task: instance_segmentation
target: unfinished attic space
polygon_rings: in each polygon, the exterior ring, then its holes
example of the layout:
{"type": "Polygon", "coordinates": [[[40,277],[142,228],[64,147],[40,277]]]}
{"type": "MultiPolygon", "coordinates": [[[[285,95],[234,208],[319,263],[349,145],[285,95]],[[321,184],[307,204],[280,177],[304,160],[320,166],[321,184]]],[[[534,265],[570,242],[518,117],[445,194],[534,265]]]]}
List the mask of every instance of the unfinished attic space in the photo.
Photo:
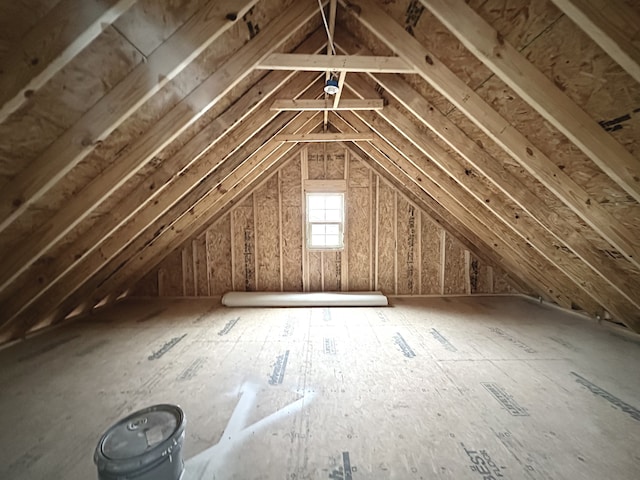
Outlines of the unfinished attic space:
{"type": "Polygon", "coordinates": [[[199,480],[432,480],[638,480],[640,474],[640,0],[4,0],[0,8],[0,479],[199,480]]]}

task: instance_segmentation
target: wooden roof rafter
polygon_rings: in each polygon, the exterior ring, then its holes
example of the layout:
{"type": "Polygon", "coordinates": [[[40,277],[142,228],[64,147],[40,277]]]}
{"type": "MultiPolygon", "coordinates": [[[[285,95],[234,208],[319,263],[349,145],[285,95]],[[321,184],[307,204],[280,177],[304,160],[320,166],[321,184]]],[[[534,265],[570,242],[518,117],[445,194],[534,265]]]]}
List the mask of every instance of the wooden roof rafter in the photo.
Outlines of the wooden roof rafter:
{"type": "Polygon", "coordinates": [[[240,4],[235,0],[226,0],[220,2],[211,3],[204,7],[150,55],[81,117],[77,122],[54,142],[0,192],[0,233],[24,214],[30,206],[54,187],[68,172],[85,158],[112,132],[141,106],[187,66],[200,54],[236,22],[230,18],[236,18],[247,12],[259,0],[243,0],[240,4]],[[225,18],[230,12],[235,12],[236,17],[225,18]]]}
{"type": "MultiPolygon", "coordinates": [[[[257,132],[277,115],[267,112],[266,104],[273,95],[286,88],[287,93],[303,92],[318,78],[315,73],[271,72],[253,86],[235,103],[192,138],[168,161],[133,192],[113,208],[110,215],[92,228],[65,249],[64,254],[53,254],[54,260],[43,264],[36,263],[26,271],[6,290],[0,293],[0,302],[3,306],[3,317],[8,319],[42,295],[69,270],[93,271],[83,258],[102,246],[102,242],[109,237],[134,215],[137,223],[148,215],[144,212],[162,191],[160,186],[167,186],[177,172],[182,172],[181,183],[190,179],[194,182],[208,174],[217,165],[199,160],[215,146],[219,147],[216,152],[221,153],[237,147],[238,143],[252,138],[244,126],[243,133],[237,128],[249,115],[253,115],[252,124],[257,132]],[[33,285],[32,278],[47,279],[37,285],[33,285]],[[233,132],[233,139],[226,138],[233,132]]],[[[322,35],[317,30],[297,48],[301,51],[319,51],[322,46],[322,35]]],[[[118,235],[124,240],[135,232],[122,229],[118,235]]],[[[154,203],[149,213],[155,216],[161,207],[160,203],[154,203]]],[[[164,197],[162,205],[168,200],[164,197]]]]}
{"type": "Polygon", "coordinates": [[[18,245],[6,268],[0,272],[0,291],[4,289],[35,261],[91,213],[106,198],[128,180],[164,148],[174,140],[252,71],[253,67],[272,51],[280,46],[300,28],[315,16],[316,10],[312,4],[306,2],[297,4],[265,27],[257,37],[247,43],[179,103],[166,115],[135,141],[122,157],[88,185],[40,228],[31,239],[18,245]]]}
{"type": "Polygon", "coordinates": [[[138,0],[60,0],[29,32],[11,51],[2,61],[0,72],[0,123],[17,110],[41,87],[45,84],[72,59],[95,39],[109,25],[113,23],[138,0]]]}
{"type": "MultiPolygon", "coordinates": [[[[208,223],[225,213],[245,195],[249,193],[266,178],[286,162],[287,158],[300,148],[294,144],[277,145],[272,143],[269,149],[270,153],[257,164],[245,164],[229,182],[222,182],[220,188],[216,187],[211,192],[211,198],[207,198],[197,206],[189,208],[172,226],[164,230],[165,234],[159,236],[157,241],[151,242],[136,254],[125,252],[111,260],[109,264],[100,274],[83,284],[60,304],[62,308],[54,307],[54,311],[58,308],[57,321],[62,321],[82,298],[97,299],[104,296],[102,292],[121,292],[129,288],[174,249],[179,247],[191,234],[189,226],[198,223],[208,223]]],[[[313,131],[321,125],[321,119],[316,112],[302,112],[298,125],[303,122],[307,131],[313,131]]],[[[18,323],[23,324],[28,315],[24,315],[18,323]]],[[[297,127],[292,125],[292,132],[298,131],[297,127]]],[[[2,337],[2,328],[0,328],[0,340],[2,337]]],[[[161,225],[161,220],[154,225],[161,225]]],[[[146,235],[152,234],[153,228],[146,235]]]]}
{"type": "Polygon", "coordinates": [[[486,134],[499,145],[528,172],[550,190],[566,205],[637,267],[640,267],[640,249],[626,226],[610,214],[580,186],[565,173],[539,149],[451,71],[420,43],[387,15],[378,5],[368,4],[363,9],[354,2],[350,2],[347,10],[381,41],[388,47],[416,68],[419,75],[461,111],[486,134]]]}
{"type": "MultiPolygon", "coordinates": [[[[546,208],[532,191],[516,177],[504,171],[503,166],[463,133],[454,123],[441,113],[400,77],[381,74],[369,74],[371,78],[377,82],[419,121],[444,140],[479,172],[483,174],[522,210],[515,217],[509,210],[504,208],[504,200],[496,197],[482,185],[475,172],[471,172],[454,157],[448,155],[431,142],[426,142],[414,124],[392,104],[387,105],[383,111],[378,112],[380,117],[406,136],[412,131],[410,138],[417,143],[430,158],[471,193],[511,227],[521,232],[521,236],[546,253],[548,260],[566,273],[567,268],[575,273],[569,276],[580,286],[590,285],[589,294],[598,297],[598,301],[629,322],[633,322],[634,309],[640,309],[640,301],[636,293],[640,287],[640,278],[631,278],[605,258],[601,251],[594,247],[566,222],[550,222],[546,208]],[[574,251],[593,272],[583,272],[581,265],[576,262],[566,263],[565,254],[552,246],[559,243],[574,251]],[[544,227],[544,231],[539,231],[538,225],[529,224],[532,220],[544,227]],[[628,305],[621,313],[616,305],[628,305]]],[[[348,86],[356,88],[359,98],[377,93],[360,75],[352,76],[348,86]]],[[[344,34],[337,36],[338,48],[347,49],[356,42],[344,34]]]]}
{"type": "Polygon", "coordinates": [[[508,42],[501,38],[496,30],[462,0],[421,0],[424,5],[473,53],[500,78],[586,154],[589,158],[635,200],[640,202],[640,163],[619,143],[582,109],[577,105],[549,79],[508,42]]]}
{"type": "MultiPolygon", "coordinates": [[[[42,287],[40,291],[32,291],[32,298],[18,294],[22,301],[8,304],[13,307],[4,312],[6,323],[0,327],[0,339],[4,335],[17,335],[33,321],[52,309],[56,302],[61,302],[76,289],[79,289],[101,271],[108,271],[109,265],[119,265],[126,259],[138,255],[138,249],[144,249],[149,241],[173,224],[175,220],[204,199],[212,199],[211,195],[223,194],[229,187],[220,183],[240,167],[252,170],[256,168],[255,161],[260,162],[273,154],[282,145],[272,137],[290,123],[289,131],[295,133],[313,118],[314,112],[306,112],[302,115],[289,112],[278,114],[271,112],[265,102],[267,98],[262,98],[262,107],[255,112],[251,122],[238,123],[236,128],[216,145],[215,154],[205,162],[201,161],[174,178],[171,184],[163,190],[156,201],[152,196],[139,211],[125,223],[121,222],[91,254],[75,260],[56,281],[42,287]]],[[[287,86],[299,89],[301,95],[313,84],[318,89],[312,89],[306,94],[313,99],[321,89],[321,83],[313,83],[318,77],[313,73],[298,74],[287,86]]],[[[233,118],[246,104],[242,101],[239,105],[230,107],[228,117],[233,118]]],[[[295,145],[281,147],[277,152],[286,152],[295,145]]],[[[254,88],[261,91],[266,82],[262,81],[254,88]]],[[[128,204],[130,199],[126,198],[119,203],[128,204]]],[[[227,121],[220,117],[221,124],[226,125],[227,121]]],[[[183,149],[191,151],[188,143],[183,149]]],[[[238,179],[240,174],[236,172],[233,178],[238,179]]]]}
{"type": "MultiPolygon", "coordinates": [[[[425,194],[432,198],[451,216],[472,230],[481,240],[480,245],[485,244],[492,245],[491,250],[499,254],[501,260],[496,263],[512,275],[523,279],[525,274],[531,279],[524,283],[530,283],[536,287],[536,291],[545,293],[555,301],[564,305],[570,304],[570,297],[562,289],[550,288],[544,274],[544,264],[539,258],[522,256],[522,251],[517,247],[523,244],[504,231],[496,231],[490,227],[482,215],[467,208],[475,203],[456,198],[442,188],[434,180],[399,151],[399,147],[382,138],[377,139],[369,145],[364,143],[357,144],[368,156],[400,181],[413,183],[425,194]]],[[[339,112],[335,114],[344,119],[342,124],[334,121],[339,130],[349,127],[355,129],[364,128],[366,124],[351,113],[339,112]]],[[[596,308],[596,304],[585,299],[586,306],[596,308]]],[[[415,161],[416,155],[410,155],[415,161]]]]}
{"type": "MultiPolygon", "coordinates": [[[[377,115],[364,112],[340,113],[354,128],[373,128],[380,138],[372,144],[390,158],[428,193],[435,198],[454,215],[470,220],[469,215],[491,232],[490,241],[503,256],[511,255],[514,259],[513,265],[528,266],[528,273],[539,280],[538,286],[552,285],[555,291],[569,298],[582,299],[582,304],[589,303],[588,296],[556,278],[547,279],[546,283],[541,281],[545,276],[545,272],[553,266],[563,273],[562,269],[549,262],[547,258],[527,247],[527,239],[519,237],[518,233],[511,230],[509,226],[497,221],[487,207],[485,202],[476,198],[459,184],[450,176],[435,165],[431,156],[426,156],[425,152],[402,138],[408,134],[381,124],[376,122],[377,115]],[[502,244],[496,243],[500,237],[502,244]],[[571,294],[566,293],[571,290],[571,294]]],[[[429,148],[428,142],[422,140],[415,130],[410,135],[412,140],[424,148],[429,148]]],[[[448,156],[443,152],[438,152],[443,163],[446,163],[448,156]]],[[[512,267],[509,271],[517,270],[518,267],[512,267]]],[[[436,153],[432,149],[430,153],[436,153]]]]}

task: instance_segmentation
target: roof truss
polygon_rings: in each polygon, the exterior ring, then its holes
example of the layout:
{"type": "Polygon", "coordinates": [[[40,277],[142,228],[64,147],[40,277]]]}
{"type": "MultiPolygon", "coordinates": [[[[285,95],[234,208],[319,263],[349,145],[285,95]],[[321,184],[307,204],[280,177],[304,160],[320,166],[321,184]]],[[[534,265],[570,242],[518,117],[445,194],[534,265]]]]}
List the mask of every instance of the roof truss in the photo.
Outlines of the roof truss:
{"type": "MultiPolygon", "coordinates": [[[[87,307],[125,291],[205,224],[219,218],[275,172],[307,141],[342,141],[410,199],[469,246],[477,246],[485,258],[508,271],[521,287],[570,308],[575,303],[596,316],[604,309],[640,332],[640,254],[633,229],[603,206],[417,40],[373,1],[359,6],[357,1],[341,2],[346,12],[396,56],[380,56],[338,27],[334,32],[336,1],[329,3],[330,37],[335,38],[339,54],[318,55],[326,44],[325,32],[319,29],[291,53],[276,52],[296,33],[311,23],[321,26],[315,2],[295,2],[230,57],[219,63],[212,73],[145,132],[103,174],[73,195],[48,221],[16,244],[0,273],[1,341],[23,335],[37,323],[63,321],[79,304],[87,307]],[[532,187],[504,166],[397,73],[415,74],[441,94],[578,217],[565,220],[554,217],[532,187]],[[253,71],[272,70],[173,153],[97,224],[66,244],[64,240],[147,165],[179,138],[253,71]],[[339,73],[339,95],[321,98],[322,84],[316,72],[339,73]],[[599,244],[582,235],[589,228],[620,254],[620,258],[608,258],[599,244]],[[287,98],[268,105],[275,94],[287,98]]],[[[117,85],[0,192],[0,234],[18,227],[31,207],[46,196],[108,136],[259,2],[219,2],[205,6],[117,85]]],[[[483,63],[577,146],[637,203],[640,197],[638,160],[620,144],[463,1],[423,0],[423,4],[483,63]]],[[[112,0],[103,7],[88,8],[76,25],[59,25],[53,47],[37,69],[25,69],[15,61],[13,77],[21,79],[17,88],[2,89],[0,122],[24,102],[24,91],[42,86],[96,36],[95,24],[114,21],[134,2],[112,0]]],[[[620,19],[620,9],[604,10],[598,0],[553,0],[635,78],[639,58],[627,35],[610,29],[620,19]]],[[[40,24],[41,31],[54,28],[48,16],[40,24]]],[[[61,10],[78,0],[59,2],[61,10]]]]}

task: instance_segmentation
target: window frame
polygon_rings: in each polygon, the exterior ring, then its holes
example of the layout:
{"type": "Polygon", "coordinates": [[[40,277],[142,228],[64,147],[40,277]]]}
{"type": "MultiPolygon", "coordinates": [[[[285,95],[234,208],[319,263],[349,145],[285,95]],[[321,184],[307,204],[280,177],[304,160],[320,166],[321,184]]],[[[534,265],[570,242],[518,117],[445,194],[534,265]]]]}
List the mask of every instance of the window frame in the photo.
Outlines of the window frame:
{"type": "Polygon", "coordinates": [[[306,248],[310,251],[340,251],[345,249],[345,241],[344,237],[346,218],[346,195],[344,191],[314,191],[305,191],[305,218],[306,248]],[[341,219],[339,222],[333,221],[310,221],[310,198],[314,196],[331,197],[339,197],[341,200],[341,219]],[[338,225],[338,235],[339,245],[331,246],[318,246],[312,244],[312,225],[338,225]]]}

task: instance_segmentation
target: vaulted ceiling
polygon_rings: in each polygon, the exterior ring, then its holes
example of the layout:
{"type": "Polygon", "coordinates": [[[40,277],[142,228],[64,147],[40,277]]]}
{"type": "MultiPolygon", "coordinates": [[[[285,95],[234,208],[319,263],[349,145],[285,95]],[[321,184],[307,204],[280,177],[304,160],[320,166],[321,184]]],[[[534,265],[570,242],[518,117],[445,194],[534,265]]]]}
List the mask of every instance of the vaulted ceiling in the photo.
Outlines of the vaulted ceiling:
{"type": "Polygon", "coordinates": [[[325,2],[326,26],[317,1],[225,0],[27,0],[0,5],[0,341],[18,338],[34,328],[60,322],[76,309],[86,309],[123,293],[202,226],[219,217],[278,168],[299,147],[293,135],[331,131],[447,229],[497,263],[533,293],[567,308],[579,308],[594,316],[608,315],[640,332],[640,5],[632,0],[609,2],[602,0],[396,0],[325,2]],[[277,110],[273,100],[322,99],[325,74],[312,66],[313,59],[330,54],[393,58],[344,59],[339,102],[383,99],[383,109],[277,110]],[[327,29],[334,33],[335,52],[327,48],[327,29]],[[277,55],[273,53],[307,54],[315,57],[277,55]]]}

